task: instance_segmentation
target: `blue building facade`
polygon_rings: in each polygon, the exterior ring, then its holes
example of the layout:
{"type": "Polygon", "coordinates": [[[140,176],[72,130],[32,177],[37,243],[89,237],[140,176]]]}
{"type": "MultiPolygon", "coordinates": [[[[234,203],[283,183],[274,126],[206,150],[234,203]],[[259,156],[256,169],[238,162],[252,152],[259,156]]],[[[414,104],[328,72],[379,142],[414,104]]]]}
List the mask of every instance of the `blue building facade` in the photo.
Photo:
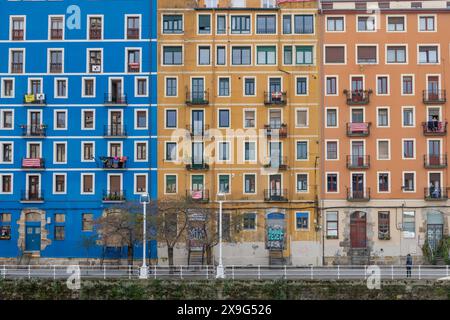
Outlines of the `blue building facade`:
{"type": "MultiPolygon", "coordinates": [[[[92,223],[108,209],[129,202],[139,201],[140,194],[148,192],[151,198],[157,198],[157,87],[156,70],[157,0],[134,0],[16,1],[0,0],[0,231],[0,258],[14,258],[29,252],[44,258],[68,258],[101,257],[105,250],[95,244],[96,233],[92,223]]],[[[150,243],[149,255],[156,258],[156,243],[150,243]]],[[[136,247],[135,257],[141,256],[141,251],[136,247]]]]}

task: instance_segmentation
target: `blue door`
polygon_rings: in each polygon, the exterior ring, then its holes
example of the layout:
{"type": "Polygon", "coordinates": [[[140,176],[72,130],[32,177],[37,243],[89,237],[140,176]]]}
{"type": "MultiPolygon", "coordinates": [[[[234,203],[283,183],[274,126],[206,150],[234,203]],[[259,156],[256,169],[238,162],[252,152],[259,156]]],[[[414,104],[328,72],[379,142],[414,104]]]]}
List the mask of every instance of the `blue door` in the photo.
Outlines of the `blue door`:
{"type": "Polygon", "coordinates": [[[26,225],[25,251],[40,251],[41,234],[40,233],[40,224],[36,224],[31,225],[26,225]]]}

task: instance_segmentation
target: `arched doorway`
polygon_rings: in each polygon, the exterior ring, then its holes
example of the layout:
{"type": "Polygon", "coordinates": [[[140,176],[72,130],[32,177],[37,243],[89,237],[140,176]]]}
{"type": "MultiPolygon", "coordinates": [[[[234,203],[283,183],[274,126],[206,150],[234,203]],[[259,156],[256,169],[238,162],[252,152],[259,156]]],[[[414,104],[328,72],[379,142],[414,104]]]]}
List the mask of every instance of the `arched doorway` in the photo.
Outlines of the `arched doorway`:
{"type": "Polygon", "coordinates": [[[366,226],[366,213],[362,211],[356,211],[351,214],[350,221],[350,239],[352,248],[365,248],[367,243],[366,226]]]}
{"type": "Polygon", "coordinates": [[[41,217],[40,213],[34,212],[30,212],[25,215],[25,251],[40,251],[41,245],[41,217]]]}

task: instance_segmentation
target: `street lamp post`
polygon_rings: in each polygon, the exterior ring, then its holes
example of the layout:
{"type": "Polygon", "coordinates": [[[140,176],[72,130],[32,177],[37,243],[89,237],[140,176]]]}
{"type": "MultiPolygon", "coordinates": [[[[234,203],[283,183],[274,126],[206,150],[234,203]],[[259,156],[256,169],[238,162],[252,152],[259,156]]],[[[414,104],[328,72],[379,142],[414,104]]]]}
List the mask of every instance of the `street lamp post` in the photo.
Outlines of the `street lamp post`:
{"type": "Polygon", "coordinates": [[[224,279],[225,277],[224,269],[223,265],[222,252],[222,206],[223,201],[222,198],[224,195],[223,193],[219,193],[217,194],[219,205],[219,263],[217,267],[216,274],[216,278],[220,279],[224,279]]]}
{"type": "Polygon", "coordinates": [[[140,203],[143,204],[143,262],[141,267],[140,270],[139,278],[142,279],[148,279],[148,268],[146,262],[146,228],[147,230],[146,223],[146,207],[149,202],[149,195],[150,194],[146,193],[140,196],[140,203]]]}

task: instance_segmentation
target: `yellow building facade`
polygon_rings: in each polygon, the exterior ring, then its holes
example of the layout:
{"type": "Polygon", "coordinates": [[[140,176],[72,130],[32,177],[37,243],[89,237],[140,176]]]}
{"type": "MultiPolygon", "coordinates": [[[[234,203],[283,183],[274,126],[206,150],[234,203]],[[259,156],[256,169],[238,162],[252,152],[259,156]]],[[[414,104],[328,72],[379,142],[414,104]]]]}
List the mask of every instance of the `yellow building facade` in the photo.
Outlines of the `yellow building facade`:
{"type": "MultiPolygon", "coordinates": [[[[317,207],[320,181],[319,164],[319,60],[317,2],[251,0],[243,1],[174,1],[159,1],[158,16],[158,198],[186,197],[200,206],[217,209],[219,200],[223,201],[225,242],[223,248],[224,264],[269,264],[316,265],[321,263],[320,224],[317,207]]],[[[189,257],[190,244],[188,235],[175,249],[175,264],[190,264],[189,257]]],[[[159,255],[163,264],[167,250],[160,247],[159,255]]]]}

